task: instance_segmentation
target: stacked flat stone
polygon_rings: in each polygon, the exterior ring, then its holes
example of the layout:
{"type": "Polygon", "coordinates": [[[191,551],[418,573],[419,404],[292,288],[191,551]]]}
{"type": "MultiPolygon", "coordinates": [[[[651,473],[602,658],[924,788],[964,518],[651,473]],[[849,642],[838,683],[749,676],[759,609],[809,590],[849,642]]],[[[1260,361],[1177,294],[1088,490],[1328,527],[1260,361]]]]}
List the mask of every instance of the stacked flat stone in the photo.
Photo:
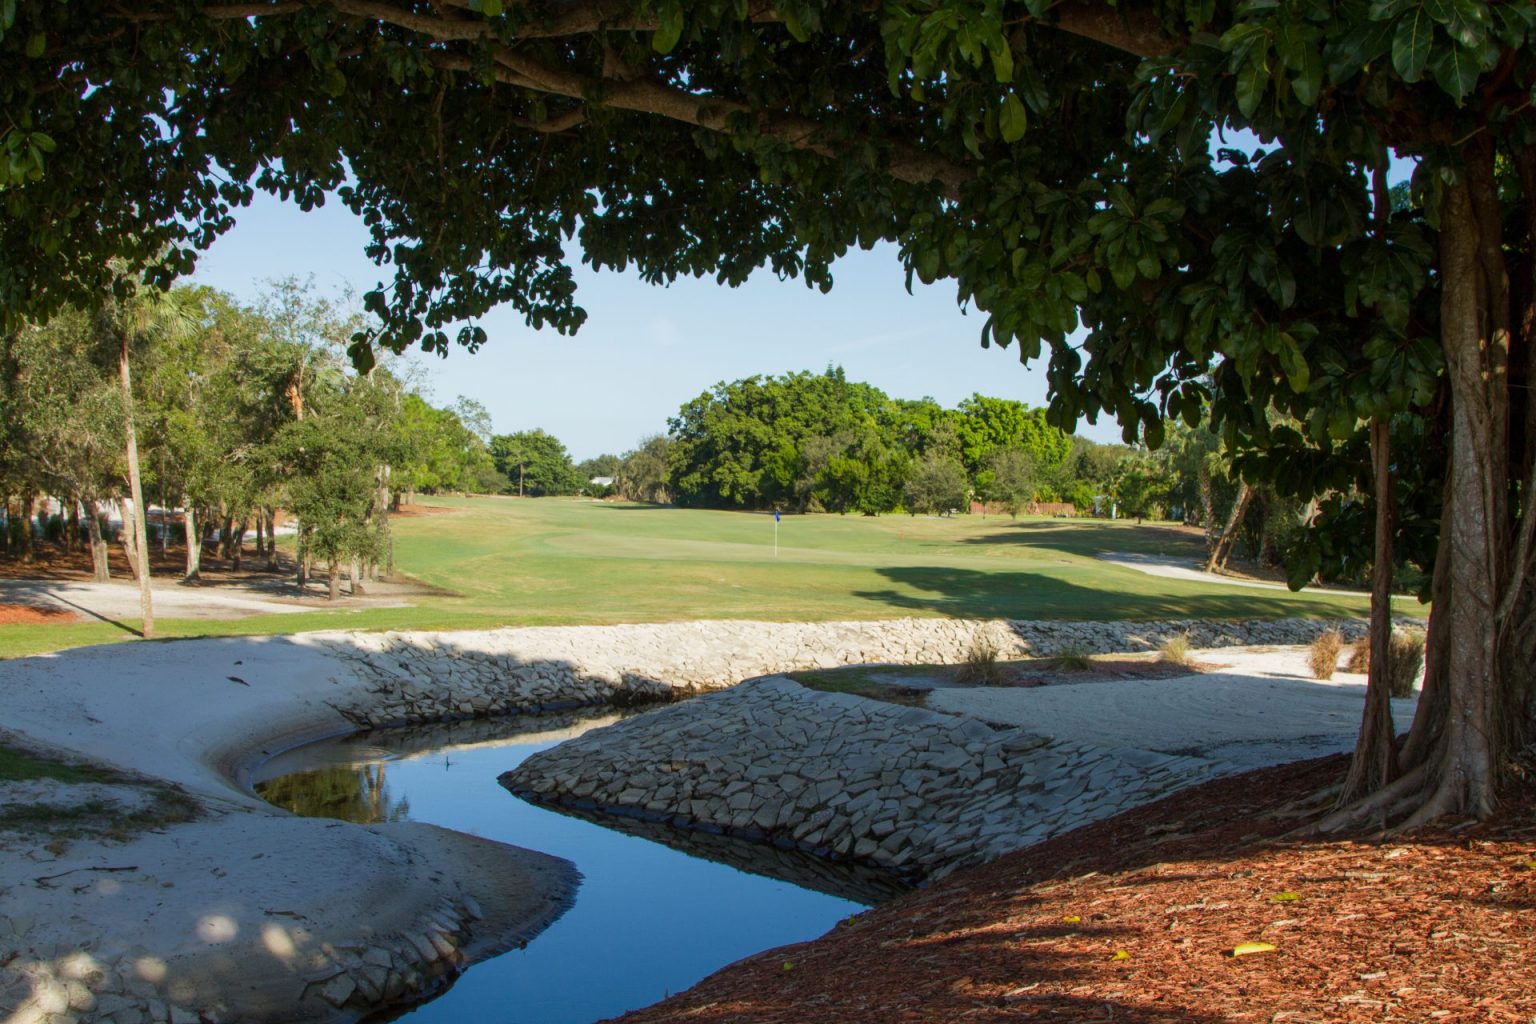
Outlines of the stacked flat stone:
{"type": "MultiPolygon", "coordinates": [[[[295,969],[293,1020],[354,1019],[386,1003],[425,998],[451,983],[466,959],[460,949],[471,934],[471,923],[484,917],[480,907],[472,900],[444,902],[398,934],[365,944],[328,947],[295,969]]],[[[44,968],[41,962],[14,971],[15,993],[0,989],[0,1006],[15,1007],[6,1024],[67,1024],[84,1019],[105,1024],[217,1024],[234,1019],[223,1005],[200,1005],[190,990],[180,1002],[174,1001],[178,983],[174,978],[164,986],[146,977],[147,950],[130,950],[111,961],[84,949],[60,950],[48,962],[62,965],[64,973],[44,968]]]]}
{"type": "Polygon", "coordinates": [[[500,779],[512,792],[535,801],[670,823],[674,826],[728,834],[873,866],[915,880],[937,877],[1128,809],[1208,777],[1215,766],[1201,759],[1059,741],[1018,729],[996,730],[976,720],[809,689],[784,677],[767,677],[595,731],[535,755],[500,779]]]}
{"type": "Polygon", "coordinates": [[[898,619],[868,622],[793,623],[714,621],[637,625],[511,628],[489,631],[356,633],[329,643],[335,655],[351,661],[370,683],[369,699],[337,708],[359,726],[374,727],[558,710],[582,705],[658,701],[732,686],[747,677],[857,664],[957,664],[983,646],[1005,660],[1072,650],[1095,654],[1154,650],[1170,638],[1186,637],[1191,647],[1306,644],[1327,628],[1338,627],[1348,640],[1364,634],[1365,624],[1358,620],[1328,621],[1295,619],[1218,622],[1187,620],[1137,623],[998,620],[898,619]]]}

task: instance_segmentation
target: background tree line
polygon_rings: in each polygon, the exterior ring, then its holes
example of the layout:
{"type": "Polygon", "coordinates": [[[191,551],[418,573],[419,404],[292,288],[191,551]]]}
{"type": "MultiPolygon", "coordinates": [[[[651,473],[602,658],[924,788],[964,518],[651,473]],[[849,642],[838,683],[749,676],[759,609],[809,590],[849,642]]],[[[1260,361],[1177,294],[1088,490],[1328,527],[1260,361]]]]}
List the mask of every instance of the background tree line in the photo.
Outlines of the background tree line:
{"type": "Polygon", "coordinates": [[[509,484],[493,452],[489,415],[481,405],[461,398],[451,407],[437,408],[384,364],[359,374],[345,357],[345,346],[360,317],[292,281],[277,284],[253,306],[243,306],[221,292],[202,287],[136,288],[127,281],[92,307],[67,307],[43,326],[27,323],[0,337],[0,492],[5,500],[4,547],[13,556],[31,561],[38,535],[66,548],[90,550],[96,579],[109,578],[109,503],[123,518],[116,535],[136,576],[147,574],[145,508],[181,509],[181,529],[173,532],[164,511],[155,543],[184,549],[183,579],[197,579],[210,542],[217,556],[239,569],[248,532],[255,531],[255,558],[277,568],[275,533],[280,509],[296,521],[298,573],[307,579],[317,562],[326,568],[333,597],[344,570],[357,582],[390,563],[388,513],[417,492],[506,490],[509,484]],[[60,512],[38,515],[39,498],[53,497],[60,512]]]}

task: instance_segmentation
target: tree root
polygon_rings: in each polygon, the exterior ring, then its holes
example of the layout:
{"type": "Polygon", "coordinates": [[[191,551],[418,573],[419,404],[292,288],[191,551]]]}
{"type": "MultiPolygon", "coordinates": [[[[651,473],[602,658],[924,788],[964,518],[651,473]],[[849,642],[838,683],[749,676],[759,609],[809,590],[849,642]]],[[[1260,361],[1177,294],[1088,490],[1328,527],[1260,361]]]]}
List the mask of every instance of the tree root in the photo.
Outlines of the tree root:
{"type": "Polygon", "coordinates": [[[1394,816],[1405,811],[1419,800],[1429,780],[1427,765],[1421,765],[1383,788],[1359,800],[1338,809],[1319,820],[1292,833],[1295,837],[1317,837],[1359,828],[1373,821],[1379,821],[1383,829],[1394,816]]]}

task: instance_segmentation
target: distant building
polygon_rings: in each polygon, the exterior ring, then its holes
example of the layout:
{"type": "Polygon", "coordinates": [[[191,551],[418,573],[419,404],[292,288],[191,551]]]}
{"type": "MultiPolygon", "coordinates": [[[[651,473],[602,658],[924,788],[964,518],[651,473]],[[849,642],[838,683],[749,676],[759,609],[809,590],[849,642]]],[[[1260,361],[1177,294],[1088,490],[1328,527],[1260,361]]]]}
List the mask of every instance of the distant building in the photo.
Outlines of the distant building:
{"type": "Polygon", "coordinates": [[[589,483],[595,486],[605,488],[614,486],[615,478],[608,476],[597,476],[590,478],[589,483]]]}

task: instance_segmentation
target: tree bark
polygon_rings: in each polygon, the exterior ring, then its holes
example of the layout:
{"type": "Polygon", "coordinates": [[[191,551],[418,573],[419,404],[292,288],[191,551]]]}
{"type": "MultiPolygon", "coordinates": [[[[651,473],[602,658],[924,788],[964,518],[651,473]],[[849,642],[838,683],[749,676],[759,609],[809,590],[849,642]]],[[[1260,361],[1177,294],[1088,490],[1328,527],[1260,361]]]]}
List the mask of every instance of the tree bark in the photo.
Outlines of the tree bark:
{"type": "Polygon", "coordinates": [[[1436,788],[1408,821],[1410,825],[1451,812],[1484,818],[1494,812],[1501,751],[1496,746],[1502,733],[1498,716],[1500,700],[1499,641],[1496,614],[1506,551],[1503,541],[1507,479],[1507,321],[1501,337],[1497,312],[1493,310],[1501,282],[1489,279],[1487,225],[1476,210],[1489,198],[1478,193],[1492,185],[1491,152],[1485,166],[1471,158],[1466,179],[1447,189],[1441,216],[1441,336],[1452,394],[1452,503],[1445,506],[1451,520],[1449,558],[1450,619],[1448,660],[1445,674],[1447,709],[1440,755],[1433,764],[1436,788]]]}
{"type": "Polygon", "coordinates": [[[266,554],[267,568],[272,571],[276,571],[278,566],[275,531],[275,509],[266,509],[263,513],[266,519],[267,527],[267,549],[266,554]]]}
{"type": "Polygon", "coordinates": [[[21,560],[23,564],[32,565],[35,561],[35,550],[33,534],[35,495],[28,493],[22,499],[20,505],[20,526],[18,539],[21,547],[21,560]]]}
{"type": "Polygon", "coordinates": [[[249,519],[242,519],[233,527],[234,531],[231,537],[231,568],[236,571],[240,570],[243,550],[243,538],[249,523],[249,519]]]}
{"type": "Polygon", "coordinates": [[[339,595],[339,586],[340,580],[339,567],[336,559],[332,558],[327,561],[328,579],[328,600],[335,601],[339,595]]]}
{"type": "Polygon", "coordinates": [[[1226,565],[1237,536],[1237,531],[1253,497],[1254,489],[1245,481],[1239,481],[1239,489],[1226,524],[1207,560],[1205,571],[1210,572],[1226,565]]]}
{"type": "Polygon", "coordinates": [[[122,520],[122,527],[118,539],[122,547],[132,575],[135,581],[139,581],[141,568],[136,547],[136,514],[130,499],[119,498],[118,504],[122,520]]]}
{"type": "Polygon", "coordinates": [[[145,510],[140,472],[129,361],[129,335],[125,332],[121,335],[118,362],[125,417],[124,427],[130,491],[135,511],[134,524],[134,545],[136,549],[142,620],[141,636],[151,638],[154,634],[153,610],[150,583],[149,553],[145,521],[145,510]]]}
{"type": "MultiPolygon", "coordinates": [[[[1450,582],[1451,516],[1442,514],[1431,583],[1431,606],[1426,641],[1424,679],[1412,725],[1398,757],[1400,770],[1407,772],[1426,764],[1438,746],[1446,717],[1448,652],[1450,648],[1451,598],[1450,582]]],[[[1453,475],[1449,468],[1442,490],[1441,509],[1453,508],[1453,475]]]]}
{"type": "Polygon", "coordinates": [[[182,499],[184,510],[184,531],[186,543],[186,567],[183,582],[197,580],[200,575],[200,562],[202,550],[201,538],[196,521],[196,516],[193,504],[185,494],[182,499]]]}
{"type": "Polygon", "coordinates": [[[93,581],[103,583],[110,581],[109,550],[101,530],[101,513],[95,498],[81,498],[86,510],[85,524],[92,561],[93,581]]]}
{"type": "Polygon", "coordinates": [[[1369,425],[1376,505],[1370,629],[1370,663],[1363,717],[1351,766],[1337,803],[1342,807],[1393,782],[1398,774],[1394,724],[1391,712],[1391,589],[1393,574],[1394,495],[1390,467],[1390,433],[1388,420],[1376,418],[1369,425]]]}

